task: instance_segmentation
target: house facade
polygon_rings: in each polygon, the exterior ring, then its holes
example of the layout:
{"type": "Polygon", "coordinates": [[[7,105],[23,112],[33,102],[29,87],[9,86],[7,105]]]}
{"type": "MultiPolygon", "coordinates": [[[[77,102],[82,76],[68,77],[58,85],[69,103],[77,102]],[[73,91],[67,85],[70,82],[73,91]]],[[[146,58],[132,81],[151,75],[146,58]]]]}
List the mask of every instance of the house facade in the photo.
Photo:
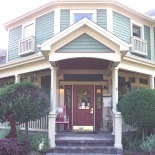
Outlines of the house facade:
{"type": "MultiPolygon", "coordinates": [[[[131,89],[148,88],[154,89],[155,65],[155,20],[148,16],[139,13],[115,1],[107,1],[101,0],[95,1],[91,0],[79,0],[75,2],[68,0],[57,0],[45,5],[4,24],[4,28],[8,31],[8,46],[6,63],[0,65],[0,82],[7,82],[13,79],[17,82],[24,78],[36,76],[38,85],[44,87],[51,100],[51,110],[48,119],[48,131],[51,147],[55,147],[55,137],[56,107],[66,105],[66,111],[68,116],[70,116],[70,129],[73,130],[87,129],[92,130],[100,130],[107,131],[107,126],[105,120],[106,116],[112,109],[113,129],[113,133],[115,136],[115,147],[122,148],[121,133],[122,135],[122,120],[121,113],[117,111],[116,106],[118,102],[118,89],[119,83],[131,82],[131,89]]],[[[61,124],[58,130],[65,130],[65,125],[61,124]]]]}

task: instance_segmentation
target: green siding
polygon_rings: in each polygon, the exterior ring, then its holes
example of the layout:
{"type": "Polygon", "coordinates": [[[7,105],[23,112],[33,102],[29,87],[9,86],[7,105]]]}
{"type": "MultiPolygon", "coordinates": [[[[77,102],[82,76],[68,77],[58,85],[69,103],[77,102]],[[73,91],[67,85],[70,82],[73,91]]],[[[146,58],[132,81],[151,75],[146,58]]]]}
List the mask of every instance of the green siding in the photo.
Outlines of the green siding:
{"type": "Polygon", "coordinates": [[[61,9],[60,12],[60,31],[61,31],[69,27],[70,23],[70,10],[68,9],[61,9]]]}
{"type": "Polygon", "coordinates": [[[147,56],[144,58],[151,60],[151,51],[150,38],[150,27],[149,27],[145,25],[144,26],[144,39],[147,40],[147,56]]]}
{"type": "Polygon", "coordinates": [[[37,46],[37,45],[42,43],[49,39],[50,38],[54,35],[54,11],[53,11],[51,12],[50,12],[44,15],[37,18],[36,21],[36,32],[35,36],[36,36],[35,48],[35,52],[39,52],[39,50],[37,46]]]}
{"type": "Polygon", "coordinates": [[[64,46],[55,52],[71,52],[69,53],[74,52],[81,52],[79,53],[86,52],[84,53],[91,52],[100,52],[98,53],[107,52],[113,52],[113,51],[104,45],[99,42],[88,35],[86,34],[84,34],[80,36],[71,42],[64,46]]]}
{"type": "Polygon", "coordinates": [[[43,76],[45,77],[41,77],[41,86],[44,88],[45,92],[49,97],[50,98],[51,82],[51,76],[43,76]]]}
{"type": "Polygon", "coordinates": [[[154,62],[155,60],[155,26],[154,28],[154,62]]]}
{"type": "Polygon", "coordinates": [[[129,44],[130,42],[130,34],[131,36],[130,30],[131,32],[130,27],[130,18],[129,18],[114,11],[113,12],[113,34],[115,35],[126,42],[127,43],[129,44]]]}
{"type": "Polygon", "coordinates": [[[105,9],[98,9],[97,12],[97,24],[102,27],[106,29],[107,29],[107,10],[105,9]]]}
{"type": "Polygon", "coordinates": [[[19,58],[18,54],[19,46],[19,40],[21,39],[22,33],[22,27],[21,25],[17,27],[10,30],[9,33],[9,38],[8,53],[8,61],[12,61],[11,60],[19,58]]]}

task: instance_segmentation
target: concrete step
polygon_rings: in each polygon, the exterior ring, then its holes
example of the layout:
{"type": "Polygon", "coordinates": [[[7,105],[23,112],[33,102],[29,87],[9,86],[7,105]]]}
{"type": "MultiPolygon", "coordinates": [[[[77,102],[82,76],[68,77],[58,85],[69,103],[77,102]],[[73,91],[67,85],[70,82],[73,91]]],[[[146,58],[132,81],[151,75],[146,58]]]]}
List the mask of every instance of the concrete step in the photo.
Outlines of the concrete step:
{"type": "Polygon", "coordinates": [[[121,149],[114,148],[113,146],[56,146],[55,148],[51,148],[49,152],[50,153],[65,154],[69,155],[72,154],[76,155],[74,154],[96,154],[111,155],[115,154],[116,155],[121,155],[123,154],[123,150],[121,149]]]}
{"type": "Polygon", "coordinates": [[[114,146],[114,140],[107,139],[109,140],[66,140],[68,141],[64,140],[56,140],[56,146],[114,146]]]}

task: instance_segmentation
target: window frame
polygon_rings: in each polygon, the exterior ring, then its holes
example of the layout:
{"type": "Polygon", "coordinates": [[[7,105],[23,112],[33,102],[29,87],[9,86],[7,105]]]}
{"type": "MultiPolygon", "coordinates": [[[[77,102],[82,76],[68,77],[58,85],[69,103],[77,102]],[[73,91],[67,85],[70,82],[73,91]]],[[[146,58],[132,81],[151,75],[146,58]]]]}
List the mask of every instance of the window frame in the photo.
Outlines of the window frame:
{"type": "MultiPolygon", "coordinates": [[[[131,37],[135,37],[137,36],[133,36],[133,25],[138,26],[136,27],[140,27],[140,32],[141,38],[140,39],[144,40],[144,25],[138,22],[131,19],[130,21],[131,27],[131,37]]],[[[137,38],[139,38],[138,36],[137,38]]]]}
{"type": "Polygon", "coordinates": [[[70,25],[71,25],[75,23],[74,20],[74,14],[83,14],[81,13],[86,14],[92,14],[92,21],[96,23],[97,19],[97,18],[96,14],[97,16],[96,10],[70,10],[70,25]]]}
{"type": "MultiPolygon", "coordinates": [[[[36,20],[34,20],[36,19],[32,20],[22,25],[22,39],[26,39],[24,37],[24,28],[28,26],[29,25],[33,25],[31,24],[35,25],[33,27],[33,35],[35,38],[35,28],[36,20]]],[[[31,37],[31,36],[30,35],[30,37],[31,37]]],[[[29,37],[28,36],[28,38],[29,38],[29,37]]]]}

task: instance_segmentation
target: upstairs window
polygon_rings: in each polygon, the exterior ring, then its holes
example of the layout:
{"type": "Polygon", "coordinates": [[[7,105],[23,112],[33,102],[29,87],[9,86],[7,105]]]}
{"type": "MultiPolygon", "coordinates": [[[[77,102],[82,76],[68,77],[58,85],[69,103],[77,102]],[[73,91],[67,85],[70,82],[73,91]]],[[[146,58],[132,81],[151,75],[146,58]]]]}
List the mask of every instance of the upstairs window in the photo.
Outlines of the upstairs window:
{"type": "Polygon", "coordinates": [[[133,36],[135,36],[139,38],[141,38],[141,27],[134,25],[133,26],[133,36]]]}
{"type": "Polygon", "coordinates": [[[76,23],[77,22],[83,18],[85,17],[88,18],[88,19],[94,21],[92,22],[96,22],[96,10],[70,10],[70,24],[76,23]]]}
{"type": "Polygon", "coordinates": [[[35,20],[33,20],[29,22],[22,25],[22,39],[27,38],[33,36],[34,38],[35,34],[35,20]]]}
{"type": "Polygon", "coordinates": [[[144,39],[144,28],[143,24],[140,23],[133,20],[131,20],[131,37],[135,36],[136,37],[143,39],[144,39]]]}

